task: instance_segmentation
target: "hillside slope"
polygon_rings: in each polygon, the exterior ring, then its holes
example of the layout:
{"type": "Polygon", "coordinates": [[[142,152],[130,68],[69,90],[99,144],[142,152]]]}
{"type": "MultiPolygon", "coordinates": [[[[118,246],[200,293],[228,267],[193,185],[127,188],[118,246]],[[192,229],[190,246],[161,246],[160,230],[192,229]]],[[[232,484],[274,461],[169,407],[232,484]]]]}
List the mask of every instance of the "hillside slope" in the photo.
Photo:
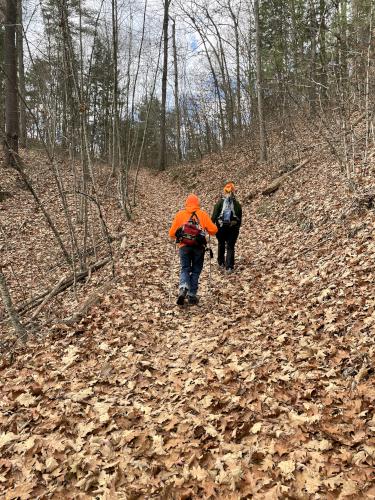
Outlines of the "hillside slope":
{"type": "MultiPolygon", "coordinates": [[[[276,499],[281,498],[375,498],[374,335],[375,331],[374,266],[375,251],[374,230],[375,215],[370,200],[348,190],[343,175],[328,154],[311,155],[309,165],[292,176],[269,198],[258,193],[280,172],[280,164],[268,168],[255,166],[245,147],[157,176],[142,172],[142,206],[127,236],[127,253],[120,258],[118,282],[78,325],[56,324],[25,353],[22,348],[12,364],[5,364],[1,371],[0,490],[6,499],[43,497],[60,498],[234,498],[276,499]],[[169,292],[177,290],[178,265],[174,249],[165,236],[173,215],[191,189],[201,196],[203,206],[209,210],[228,177],[237,184],[245,215],[237,250],[237,270],[231,277],[219,273],[213,261],[210,287],[208,259],[201,278],[199,307],[179,308],[169,301],[169,292]]],[[[372,171],[366,190],[371,194],[372,171]]]]}

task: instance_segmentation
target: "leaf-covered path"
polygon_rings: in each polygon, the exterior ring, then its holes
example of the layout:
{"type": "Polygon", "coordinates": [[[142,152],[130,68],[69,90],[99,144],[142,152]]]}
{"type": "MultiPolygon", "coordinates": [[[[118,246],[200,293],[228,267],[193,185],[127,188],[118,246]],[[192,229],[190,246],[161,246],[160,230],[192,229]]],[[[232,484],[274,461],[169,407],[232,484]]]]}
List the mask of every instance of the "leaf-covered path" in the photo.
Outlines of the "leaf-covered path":
{"type": "MultiPolygon", "coordinates": [[[[173,250],[166,233],[174,213],[183,203],[186,193],[162,178],[143,173],[141,183],[144,187],[135,221],[128,226],[126,253],[120,264],[117,284],[76,328],[57,326],[44,344],[1,371],[0,489],[7,500],[18,498],[185,498],[375,498],[374,476],[375,444],[374,391],[372,365],[375,356],[370,330],[339,330],[349,325],[339,316],[350,305],[354,318],[366,322],[359,308],[362,298],[344,280],[347,266],[363,243],[359,237],[339,258],[346,264],[340,269],[335,260],[304,253],[304,235],[257,216],[248,205],[245,210],[246,218],[238,246],[238,265],[236,273],[228,277],[219,273],[214,260],[212,264],[212,292],[208,288],[208,260],[202,275],[199,306],[180,308],[174,304],[177,287],[177,256],[171,273],[173,250]],[[173,286],[172,304],[167,303],[171,281],[173,286]]],[[[346,280],[368,279],[359,264],[346,280]]],[[[203,208],[211,210],[212,196],[204,197],[203,208]]],[[[366,248],[367,255],[375,255],[373,239],[366,248]]],[[[373,299],[367,310],[372,315],[375,305],[373,299]]],[[[368,242],[370,232],[362,236],[368,242]]]]}

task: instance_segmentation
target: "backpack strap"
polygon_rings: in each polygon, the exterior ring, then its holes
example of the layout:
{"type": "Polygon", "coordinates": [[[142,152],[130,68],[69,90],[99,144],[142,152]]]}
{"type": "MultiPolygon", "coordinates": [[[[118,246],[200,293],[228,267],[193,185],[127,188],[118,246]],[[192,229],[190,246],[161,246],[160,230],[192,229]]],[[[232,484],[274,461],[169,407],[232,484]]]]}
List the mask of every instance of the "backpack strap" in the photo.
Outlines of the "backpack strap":
{"type": "Polygon", "coordinates": [[[192,220],[190,221],[195,222],[200,226],[201,226],[199,218],[194,210],[191,215],[189,221],[192,220]]]}
{"type": "Polygon", "coordinates": [[[233,216],[238,219],[238,217],[236,211],[236,206],[235,208],[236,202],[235,204],[236,200],[236,199],[233,195],[232,202],[233,212],[233,216]]]}
{"type": "Polygon", "coordinates": [[[222,197],[221,202],[221,207],[220,211],[219,218],[222,218],[224,209],[225,199],[226,198],[222,197]]]}

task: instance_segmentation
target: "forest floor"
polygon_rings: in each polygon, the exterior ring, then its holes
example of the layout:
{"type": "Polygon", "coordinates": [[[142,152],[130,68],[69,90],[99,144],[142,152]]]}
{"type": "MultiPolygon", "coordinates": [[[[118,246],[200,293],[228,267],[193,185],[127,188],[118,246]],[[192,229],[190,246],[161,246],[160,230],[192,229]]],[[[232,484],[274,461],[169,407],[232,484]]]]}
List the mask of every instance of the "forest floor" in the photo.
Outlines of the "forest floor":
{"type": "MultiPolygon", "coordinates": [[[[338,166],[329,160],[313,158],[298,174],[290,176],[277,192],[267,198],[258,193],[278,174],[278,168],[255,167],[244,149],[158,175],[142,171],[140,201],[133,221],[126,224],[126,248],[117,254],[117,278],[112,287],[78,324],[68,326],[58,320],[24,345],[19,345],[11,362],[4,358],[0,377],[0,497],[7,499],[52,498],[71,499],[92,498],[119,499],[157,498],[184,499],[375,498],[375,299],[374,295],[375,215],[368,185],[359,193],[350,193],[338,166]],[[178,258],[166,235],[175,211],[183,206],[185,196],[193,189],[201,198],[203,207],[210,212],[225,180],[235,180],[245,214],[237,249],[237,263],[234,275],[223,275],[212,260],[210,290],[208,258],[201,279],[199,306],[176,307],[178,258]]],[[[55,303],[55,315],[63,318],[74,302],[68,292],[55,303]]],[[[2,214],[10,212],[12,200],[4,202],[2,214]]],[[[88,286],[81,285],[78,297],[84,297],[88,286]]],[[[8,275],[13,291],[17,295],[17,283],[8,275]]],[[[92,278],[90,287],[95,288],[102,278],[92,278]]],[[[10,252],[17,253],[16,239],[10,252]]],[[[115,219],[112,228],[121,229],[115,219]]]]}

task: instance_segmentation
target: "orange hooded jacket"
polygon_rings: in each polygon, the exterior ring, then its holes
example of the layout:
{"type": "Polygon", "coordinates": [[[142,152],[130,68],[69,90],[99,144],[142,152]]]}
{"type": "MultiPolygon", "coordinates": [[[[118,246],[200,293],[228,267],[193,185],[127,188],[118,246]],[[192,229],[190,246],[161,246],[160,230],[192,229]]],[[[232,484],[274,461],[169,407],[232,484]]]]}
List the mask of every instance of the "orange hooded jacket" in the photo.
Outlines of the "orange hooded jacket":
{"type": "MultiPolygon", "coordinates": [[[[185,223],[189,220],[193,212],[197,215],[200,225],[204,231],[206,231],[211,235],[216,234],[218,230],[217,226],[213,223],[209,215],[205,211],[200,209],[200,204],[199,199],[195,194],[190,194],[187,198],[185,204],[185,209],[179,211],[176,215],[169,230],[169,235],[171,238],[175,238],[175,234],[178,229],[185,223]]],[[[181,246],[185,246],[182,243],[181,246]]]]}

